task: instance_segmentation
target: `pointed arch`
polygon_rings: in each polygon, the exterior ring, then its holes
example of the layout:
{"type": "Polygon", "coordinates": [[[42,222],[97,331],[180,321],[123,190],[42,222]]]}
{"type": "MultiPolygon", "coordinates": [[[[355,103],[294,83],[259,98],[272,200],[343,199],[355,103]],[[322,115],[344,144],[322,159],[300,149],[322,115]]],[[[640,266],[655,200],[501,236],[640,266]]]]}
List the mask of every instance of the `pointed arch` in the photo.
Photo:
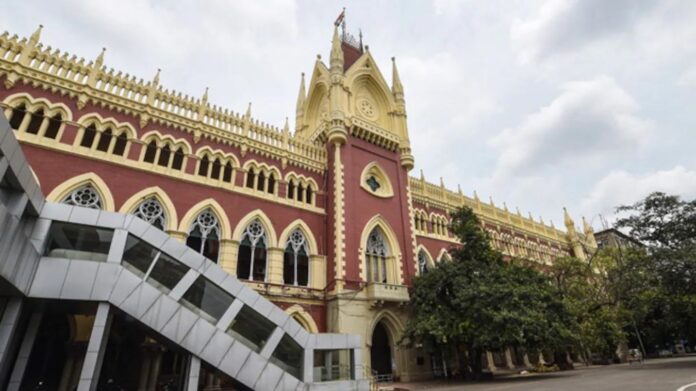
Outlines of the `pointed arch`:
{"type": "Polygon", "coordinates": [[[285,312],[289,315],[308,331],[308,332],[313,333],[319,333],[318,327],[312,316],[299,304],[295,304],[285,310],[285,312]]]}
{"type": "Polygon", "coordinates": [[[318,246],[315,238],[311,230],[307,224],[302,220],[298,218],[289,224],[282,232],[279,237],[278,242],[279,247],[283,247],[288,240],[289,235],[293,232],[295,228],[299,228],[304,234],[306,239],[309,246],[310,255],[314,255],[318,254],[318,246]]]}
{"type": "Polygon", "coordinates": [[[365,166],[360,176],[360,186],[369,193],[381,198],[388,198],[393,197],[394,193],[390,178],[386,173],[384,169],[380,166],[378,162],[374,161],[365,166]]]}
{"type": "Polygon", "coordinates": [[[115,205],[113,196],[107,184],[96,173],[90,172],[79,175],[67,180],[54,188],[47,197],[47,200],[54,202],[60,202],[74,190],[82,186],[87,185],[92,186],[99,195],[102,201],[103,210],[115,212],[115,205]]]}
{"type": "Polygon", "coordinates": [[[238,223],[232,235],[232,239],[241,242],[244,231],[248,225],[256,219],[260,221],[264,228],[267,235],[269,249],[278,247],[278,243],[276,233],[270,218],[260,209],[256,209],[243,217],[238,223]]]}
{"type": "Polygon", "coordinates": [[[205,154],[214,157],[218,157],[224,160],[230,160],[233,164],[233,168],[237,169],[240,167],[240,163],[237,157],[233,154],[229,152],[225,152],[220,149],[214,149],[207,145],[201,147],[195,151],[194,155],[201,156],[205,154]]]}
{"type": "Polygon", "coordinates": [[[402,257],[399,242],[392,227],[382,215],[378,214],[370,219],[363,228],[360,241],[359,256],[361,260],[361,266],[360,275],[362,280],[367,281],[368,273],[368,269],[366,253],[368,239],[371,233],[375,228],[379,228],[384,235],[387,242],[390,252],[387,257],[387,279],[388,283],[399,284],[403,282],[402,268],[401,261],[402,257]]]}
{"type": "Polygon", "coordinates": [[[190,143],[186,139],[182,138],[175,138],[171,135],[162,133],[157,130],[151,130],[141,136],[140,140],[145,144],[148,144],[150,141],[154,140],[159,143],[164,142],[169,142],[172,146],[176,147],[183,146],[185,150],[184,151],[185,154],[192,154],[193,148],[190,143]]]}
{"type": "Polygon", "coordinates": [[[217,201],[211,198],[207,198],[192,206],[181,219],[179,225],[178,232],[188,233],[189,228],[197,217],[200,214],[207,209],[212,210],[219,220],[220,224],[221,233],[220,235],[221,239],[230,239],[231,226],[228,217],[223,208],[217,201]]]}
{"type": "Polygon", "coordinates": [[[25,103],[29,106],[33,106],[38,105],[47,109],[46,115],[53,115],[56,110],[64,115],[63,121],[72,121],[73,117],[72,110],[65,104],[61,102],[52,102],[47,99],[42,97],[36,98],[25,92],[22,92],[10,95],[3,99],[3,101],[7,106],[11,106],[16,103],[25,103]]]}
{"type": "Polygon", "coordinates": [[[424,245],[420,244],[419,244],[416,250],[416,262],[417,270],[419,270],[418,265],[418,258],[421,252],[421,251],[425,254],[428,268],[432,268],[435,267],[435,263],[434,259],[430,253],[424,245]]]}
{"type": "Polygon", "coordinates": [[[157,199],[165,209],[167,226],[166,227],[166,231],[176,231],[178,228],[178,218],[175,206],[167,193],[162,190],[159,186],[153,186],[144,189],[134,194],[124,202],[119,211],[120,213],[129,214],[134,212],[141,202],[151,197],[153,197],[157,199]]]}
{"type": "Polygon", "coordinates": [[[365,334],[366,338],[365,342],[368,347],[371,346],[372,342],[373,333],[377,324],[381,322],[389,332],[390,341],[392,346],[396,346],[404,330],[404,325],[394,313],[387,309],[383,309],[374,316],[373,321],[369,323],[365,334]]]}
{"type": "Polygon", "coordinates": [[[438,261],[436,262],[441,262],[446,259],[449,260],[451,260],[451,256],[449,252],[446,248],[442,248],[439,253],[436,259],[438,261]]]}

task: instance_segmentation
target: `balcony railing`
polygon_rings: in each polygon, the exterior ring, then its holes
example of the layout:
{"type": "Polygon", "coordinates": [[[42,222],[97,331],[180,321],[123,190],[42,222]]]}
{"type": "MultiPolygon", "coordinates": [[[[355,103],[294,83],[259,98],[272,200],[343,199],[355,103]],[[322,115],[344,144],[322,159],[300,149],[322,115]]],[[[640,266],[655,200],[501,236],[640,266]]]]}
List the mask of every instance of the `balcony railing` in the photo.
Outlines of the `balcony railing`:
{"type": "Polygon", "coordinates": [[[408,289],[405,285],[400,285],[380,283],[370,283],[367,287],[367,294],[369,299],[374,301],[376,305],[386,302],[397,302],[397,303],[409,301],[409,296],[408,289]]]}

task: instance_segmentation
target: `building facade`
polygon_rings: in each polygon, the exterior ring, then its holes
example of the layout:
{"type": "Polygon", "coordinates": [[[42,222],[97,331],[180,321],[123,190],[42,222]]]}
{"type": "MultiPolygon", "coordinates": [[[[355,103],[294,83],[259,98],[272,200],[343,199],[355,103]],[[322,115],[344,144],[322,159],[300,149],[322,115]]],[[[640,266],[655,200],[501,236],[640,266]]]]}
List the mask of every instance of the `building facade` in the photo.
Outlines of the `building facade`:
{"type": "MultiPolygon", "coordinates": [[[[253,117],[251,104],[243,114],[208,103],[207,91],[200,97],[185,96],[161,86],[159,70],[149,82],[105,67],[104,51],[91,62],[42,45],[40,28],[26,39],[4,33],[0,38],[0,102],[32,168],[33,173],[49,201],[135,215],[168,233],[209,259],[284,310],[309,331],[360,335],[365,351],[361,361],[374,373],[393,376],[405,381],[432,377],[439,364],[419,349],[397,346],[408,317],[403,305],[409,298],[408,289],[414,277],[448,257],[448,250],[459,243],[448,228],[451,212],[464,204],[476,211],[495,246],[508,256],[525,258],[542,268],[561,255],[582,257],[596,246],[591,228],[587,224],[579,231],[566,211],[566,231],[479,199],[428,181],[422,176],[409,176],[415,161],[411,151],[404,89],[394,61],[389,84],[369,51],[344,32],[334,29],[328,63],[318,56],[312,72],[300,82],[293,133],[287,120],[283,127],[273,127],[253,117]]],[[[523,364],[509,350],[489,359],[491,367],[523,364]]]]}

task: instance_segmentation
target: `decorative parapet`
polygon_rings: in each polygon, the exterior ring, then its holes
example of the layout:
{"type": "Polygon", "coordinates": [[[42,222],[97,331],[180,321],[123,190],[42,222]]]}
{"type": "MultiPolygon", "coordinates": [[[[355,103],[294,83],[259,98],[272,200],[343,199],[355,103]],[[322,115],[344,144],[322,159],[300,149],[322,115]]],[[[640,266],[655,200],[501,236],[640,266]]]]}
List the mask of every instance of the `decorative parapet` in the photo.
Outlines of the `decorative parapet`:
{"type": "Polygon", "coordinates": [[[85,59],[44,46],[38,42],[40,29],[30,37],[19,39],[17,35],[10,37],[8,31],[0,35],[0,76],[5,75],[5,87],[11,89],[18,81],[75,99],[80,109],[89,102],[93,104],[140,118],[141,127],[151,122],[178,129],[192,134],[196,142],[203,138],[240,148],[243,155],[250,150],[260,155],[281,160],[284,165],[289,163],[318,172],[325,170],[327,158],[325,148],[283,133],[281,129],[251,118],[250,109],[243,115],[207,102],[207,91],[200,99],[165,89],[159,85],[159,71],[152,81],[147,82],[112,68],[108,70],[103,64],[103,51],[95,61],[86,63],[85,59]]]}
{"type": "Polygon", "coordinates": [[[415,177],[409,177],[409,187],[414,201],[430,205],[445,210],[450,211],[462,206],[468,206],[485,222],[505,225],[547,239],[567,244],[566,233],[554,227],[508,211],[507,208],[502,209],[492,204],[483,203],[477,198],[471,198],[460,192],[455,192],[447,189],[442,185],[436,185],[415,177]]]}
{"type": "Polygon", "coordinates": [[[392,302],[403,303],[409,301],[408,287],[404,285],[400,285],[377,283],[369,283],[366,290],[368,299],[372,302],[372,306],[378,306],[386,302],[392,302]]]}

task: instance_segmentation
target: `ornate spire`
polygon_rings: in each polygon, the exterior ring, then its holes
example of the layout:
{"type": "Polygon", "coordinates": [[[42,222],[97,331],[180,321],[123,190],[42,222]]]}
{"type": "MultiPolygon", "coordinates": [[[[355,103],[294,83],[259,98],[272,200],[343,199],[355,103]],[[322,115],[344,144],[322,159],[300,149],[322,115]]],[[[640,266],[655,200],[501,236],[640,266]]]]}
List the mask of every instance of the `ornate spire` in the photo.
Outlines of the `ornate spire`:
{"type": "Polygon", "coordinates": [[[582,216],[583,232],[587,235],[594,232],[592,227],[587,221],[584,216],[582,216]]]}
{"type": "Polygon", "coordinates": [[[160,79],[160,74],[161,70],[162,69],[158,68],[156,74],[153,79],[152,84],[152,85],[156,86],[159,85],[160,79]]]}
{"type": "Polygon", "coordinates": [[[392,83],[392,91],[394,95],[397,100],[404,100],[404,92],[403,88],[397,68],[395,60],[395,57],[392,57],[392,61],[393,67],[392,74],[393,78],[392,83]]]}
{"type": "Polygon", "coordinates": [[[285,120],[284,126],[282,132],[283,147],[287,148],[289,144],[289,138],[290,134],[289,127],[289,121],[287,116],[285,120]]]}
{"type": "Polygon", "coordinates": [[[251,117],[251,110],[252,104],[253,103],[249,102],[247,110],[245,114],[246,119],[251,117]]]}
{"type": "Polygon", "coordinates": [[[206,87],[203,95],[201,100],[203,105],[205,105],[208,101],[208,93],[209,89],[210,88],[206,87]]]}
{"type": "Polygon", "coordinates": [[[31,36],[29,41],[32,45],[36,45],[39,41],[43,27],[44,27],[41,23],[39,26],[31,36]]]}
{"type": "Polygon", "coordinates": [[[104,60],[104,56],[107,48],[103,47],[101,52],[100,53],[97,57],[95,61],[94,68],[97,70],[101,69],[102,65],[103,67],[104,60]]]}
{"type": "Polygon", "coordinates": [[[330,58],[330,66],[332,73],[336,72],[343,73],[344,60],[344,56],[342,48],[342,43],[338,31],[338,26],[334,26],[334,30],[332,42],[332,46],[330,58]]]}
{"type": "Polygon", "coordinates": [[[564,216],[564,222],[567,228],[572,227],[574,228],[574,222],[570,216],[566,208],[564,207],[563,206],[564,216]]]}
{"type": "Polygon", "coordinates": [[[425,182],[425,178],[424,173],[422,169],[420,169],[420,180],[424,182],[425,182]]]}
{"type": "Polygon", "coordinates": [[[299,90],[296,103],[296,110],[299,112],[304,106],[305,101],[306,97],[305,84],[305,76],[304,72],[302,73],[301,74],[301,81],[299,90]]]}

